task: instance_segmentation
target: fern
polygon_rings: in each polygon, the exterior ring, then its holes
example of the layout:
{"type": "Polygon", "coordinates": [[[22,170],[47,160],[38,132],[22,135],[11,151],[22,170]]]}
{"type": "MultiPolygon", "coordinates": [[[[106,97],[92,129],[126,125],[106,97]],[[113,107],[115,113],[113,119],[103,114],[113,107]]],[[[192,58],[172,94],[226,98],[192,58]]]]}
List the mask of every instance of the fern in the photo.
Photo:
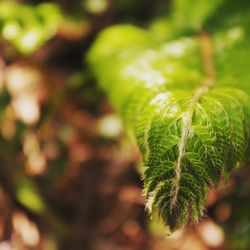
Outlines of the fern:
{"type": "MultiPolygon", "coordinates": [[[[238,12],[226,16],[219,22],[213,17],[221,8],[225,8],[228,15],[233,1],[227,1],[223,6],[223,1],[211,1],[208,11],[203,13],[204,19],[198,13],[197,23],[191,20],[180,26],[175,34],[170,35],[174,40],[157,42],[150,32],[128,25],[114,26],[102,32],[93,46],[88,56],[88,60],[101,86],[108,94],[113,105],[121,115],[128,130],[135,140],[142,154],[144,163],[144,191],[148,201],[147,206],[150,212],[158,213],[169,226],[172,232],[189,222],[197,222],[204,214],[207,191],[210,185],[217,186],[222,179],[227,177],[235,167],[247,159],[249,150],[250,130],[250,109],[249,66],[248,62],[250,54],[249,35],[250,31],[248,17],[250,13],[249,7],[244,10],[245,15],[239,16],[238,12]],[[188,29],[191,35],[182,37],[188,29]],[[206,28],[211,34],[199,31],[206,28]]],[[[173,18],[166,22],[176,24],[175,19],[185,10],[179,6],[190,1],[176,0],[173,18]]]]}

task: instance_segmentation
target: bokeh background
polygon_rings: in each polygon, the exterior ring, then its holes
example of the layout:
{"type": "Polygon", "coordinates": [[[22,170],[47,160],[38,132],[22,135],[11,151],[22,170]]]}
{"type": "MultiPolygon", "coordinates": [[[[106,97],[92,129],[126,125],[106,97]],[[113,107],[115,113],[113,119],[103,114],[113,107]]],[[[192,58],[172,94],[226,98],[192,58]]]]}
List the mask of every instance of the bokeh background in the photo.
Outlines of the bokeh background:
{"type": "Polygon", "coordinates": [[[119,250],[250,250],[250,168],[244,167],[234,173],[232,178],[226,183],[221,184],[218,189],[211,189],[208,196],[206,217],[197,225],[186,227],[169,236],[169,230],[162,226],[159,221],[151,219],[145,210],[142,192],[142,182],[139,171],[140,156],[128,141],[121,121],[114,113],[104,93],[100,91],[84,60],[86,54],[99,31],[106,27],[116,23],[131,23],[144,26],[155,20],[155,32],[162,32],[161,22],[169,12],[170,1],[162,0],[85,0],[30,1],[0,1],[0,250],[119,250]]]}

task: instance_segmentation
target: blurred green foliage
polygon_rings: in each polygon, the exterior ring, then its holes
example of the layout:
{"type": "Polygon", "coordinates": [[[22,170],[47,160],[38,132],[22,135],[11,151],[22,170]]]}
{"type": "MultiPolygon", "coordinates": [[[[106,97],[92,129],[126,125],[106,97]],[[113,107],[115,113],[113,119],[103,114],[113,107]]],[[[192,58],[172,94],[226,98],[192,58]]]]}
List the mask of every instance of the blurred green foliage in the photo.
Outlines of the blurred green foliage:
{"type": "Polygon", "coordinates": [[[2,37],[8,41],[16,47],[16,49],[25,54],[29,54],[33,52],[40,46],[50,38],[56,34],[58,27],[62,18],[60,8],[56,4],[50,3],[43,3],[36,6],[23,5],[18,3],[7,1],[2,1],[0,4],[0,28],[2,37]]]}

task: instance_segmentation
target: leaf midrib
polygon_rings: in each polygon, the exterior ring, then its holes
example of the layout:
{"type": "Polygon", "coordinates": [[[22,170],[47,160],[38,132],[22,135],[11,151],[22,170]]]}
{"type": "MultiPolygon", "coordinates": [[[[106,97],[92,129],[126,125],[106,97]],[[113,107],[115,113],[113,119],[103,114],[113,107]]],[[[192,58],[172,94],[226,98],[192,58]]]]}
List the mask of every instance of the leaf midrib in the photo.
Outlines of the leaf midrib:
{"type": "Polygon", "coordinates": [[[172,188],[172,197],[170,205],[170,210],[173,211],[177,204],[178,196],[180,188],[180,183],[181,175],[183,160],[185,155],[187,142],[192,125],[193,115],[195,107],[197,103],[208,91],[214,87],[215,83],[215,79],[216,77],[213,56],[213,48],[211,38],[209,34],[202,31],[199,36],[201,55],[203,64],[204,72],[204,78],[201,82],[199,86],[194,91],[190,101],[188,105],[187,110],[182,117],[182,132],[178,149],[179,153],[177,158],[175,170],[176,174],[174,184],[172,188]]]}

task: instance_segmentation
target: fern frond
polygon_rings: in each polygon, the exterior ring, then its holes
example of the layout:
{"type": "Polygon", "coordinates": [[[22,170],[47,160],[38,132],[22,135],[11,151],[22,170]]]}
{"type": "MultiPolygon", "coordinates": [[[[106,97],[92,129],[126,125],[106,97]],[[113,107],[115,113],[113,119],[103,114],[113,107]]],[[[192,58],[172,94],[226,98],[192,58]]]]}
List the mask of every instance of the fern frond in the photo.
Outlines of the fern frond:
{"type": "MultiPolygon", "coordinates": [[[[229,47],[225,45],[223,50],[218,49],[224,44],[222,40],[228,35],[225,30],[216,32],[211,36],[203,35],[180,38],[170,42],[159,44],[153,41],[149,33],[133,26],[126,25],[112,27],[101,33],[89,54],[88,60],[101,86],[108,94],[113,105],[121,115],[128,130],[132,133],[143,156],[144,164],[144,192],[148,200],[147,206],[149,211],[158,213],[169,226],[172,232],[189,222],[195,222],[201,218],[204,212],[207,192],[210,185],[218,185],[221,180],[229,175],[233,168],[247,158],[247,154],[249,150],[250,122],[250,90],[247,76],[239,76],[239,72],[246,73],[246,66],[241,67],[237,63],[248,64],[241,54],[246,50],[250,51],[248,39],[243,37],[236,37],[229,47]]],[[[247,28],[243,25],[240,29],[247,33],[247,28]]]]}

